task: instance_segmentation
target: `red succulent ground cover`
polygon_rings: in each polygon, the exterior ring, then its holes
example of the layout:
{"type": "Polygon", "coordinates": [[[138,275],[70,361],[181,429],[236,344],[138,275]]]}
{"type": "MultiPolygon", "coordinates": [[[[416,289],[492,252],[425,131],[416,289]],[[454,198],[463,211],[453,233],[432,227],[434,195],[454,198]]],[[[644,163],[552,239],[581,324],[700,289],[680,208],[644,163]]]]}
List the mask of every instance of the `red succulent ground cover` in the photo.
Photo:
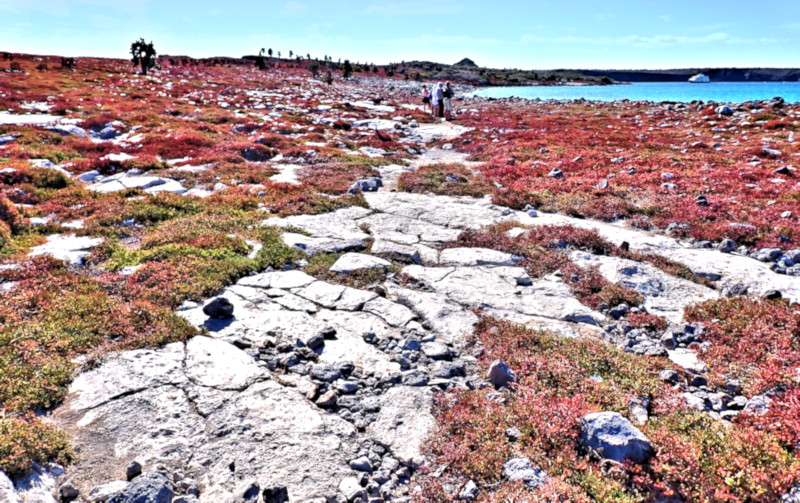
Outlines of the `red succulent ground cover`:
{"type": "Polygon", "coordinates": [[[25,73],[4,73],[0,82],[0,110],[25,114],[27,103],[43,103],[88,134],[67,134],[43,127],[19,125],[0,126],[0,134],[13,136],[0,150],[0,259],[10,267],[0,271],[6,290],[0,300],[0,420],[0,469],[13,476],[28,470],[32,461],[71,459],[67,439],[32,413],[58,405],[76,368],[75,357],[83,356],[87,366],[108,351],[148,346],[184,339],[196,331],[172,311],[185,300],[203,300],[244,275],[296,261],[303,255],[283,245],[279,231],[259,224],[271,215],[312,214],[365,203],[361,194],[345,194],[355,179],[374,174],[374,167],[392,159],[369,159],[357,153],[360,146],[377,145],[372,133],[345,130],[340,124],[368,117],[363,110],[345,104],[335,87],[322,92],[298,71],[258,72],[250,68],[206,67],[169,67],[148,78],[135,75],[125,61],[80,59],[78,69],[38,71],[33,60],[20,58],[25,73]],[[32,167],[30,159],[45,159],[77,175],[94,170],[105,176],[135,170],[149,175],[173,177],[188,187],[214,189],[213,195],[203,198],[129,190],[106,194],[95,192],[57,170],[32,167]],[[105,238],[81,268],[46,258],[27,259],[31,246],[42,244],[49,235],[68,233],[105,238]],[[280,153],[287,161],[305,164],[298,186],[269,180],[278,171],[267,161],[280,153]],[[324,98],[340,108],[335,122],[314,124],[306,112],[317,107],[324,98]],[[101,142],[95,134],[112,124],[122,139],[101,142]],[[337,137],[346,150],[317,145],[337,137]],[[263,246],[254,257],[249,255],[253,241],[263,246]],[[83,222],[76,229],[64,230],[62,223],[83,222]],[[108,158],[108,154],[128,154],[127,161],[108,158]],[[127,266],[137,266],[133,273],[119,274],[127,266]],[[265,103],[281,112],[270,115],[265,103]],[[188,165],[199,166],[197,170],[180,170],[188,165]]]}
{"type": "Polygon", "coordinates": [[[776,436],[753,425],[739,424],[729,429],[705,415],[681,406],[682,400],[657,378],[662,365],[655,359],[639,358],[591,338],[571,339],[484,317],[476,330],[476,337],[484,346],[479,362],[484,370],[494,359],[501,359],[515,369],[519,380],[505,393],[491,389],[442,393],[437,400],[439,427],[429,443],[430,452],[446,467],[444,475],[427,480],[420,501],[446,501],[453,490],[447,484],[472,479],[482,487],[481,501],[650,501],[654,498],[678,497],[687,501],[773,501],[785,492],[800,475],[797,459],[776,436]],[[579,438],[581,417],[586,413],[612,410],[627,416],[631,399],[649,398],[651,418],[641,429],[654,443],[655,454],[645,465],[603,463],[581,449],[579,438]],[[502,465],[510,457],[527,456],[552,477],[546,488],[534,495],[520,485],[501,484],[502,465]],[[504,431],[512,426],[522,433],[516,441],[510,440],[504,431]]]}
{"type": "Polygon", "coordinates": [[[487,179],[503,186],[493,196],[496,203],[517,208],[530,204],[541,209],[601,220],[628,219],[633,225],[665,229],[672,222],[688,224],[684,235],[701,240],[734,239],[738,244],[790,248],[800,245],[797,173],[775,174],[775,169],[799,163],[800,145],[786,142],[788,135],[800,129],[800,111],[796,105],[784,104],[763,112],[742,107],[742,117],[716,115],[710,105],[658,105],[630,102],[570,104],[496,103],[473,105],[476,112],[460,116],[464,124],[477,128],[457,142],[459,150],[473,152],[473,160],[486,162],[480,169],[487,179]],[[710,205],[701,207],[694,201],[697,195],[706,195],[710,205]],[[564,173],[564,178],[553,178],[547,175],[556,167],[564,173]],[[598,188],[603,179],[608,180],[608,188],[598,188]],[[787,210],[793,214],[788,219],[781,216],[787,210]],[[663,183],[675,184],[675,188],[663,188],[663,183]]]}
{"type": "MultiPolygon", "coordinates": [[[[307,70],[284,68],[268,72],[220,66],[168,66],[150,77],[135,76],[125,61],[81,59],[76,70],[37,71],[34,60],[21,59],[25,73],[4,74],[0,81],[0,111],[22,112],[24,103],[45,103],[86,130],[98,132],[112,122],[125,138],[114,142],[27,126],[0,126],[0,134],[15,137],[0,148],[0,258],[11,267],[0,271],[6,290],[0,300],[0,469],[12,475],[24,472],[32,461],[71,459],[67,439],[33,414],[60,402],[80,355],[90,364],[110,350],[156,345],[188,337],[194,331],[171,311],[186,300],[201,300],[248,273],[295,262],[301,254],[283,245],[278,230],[258,225],[270,215],[317,213],[366,203],[360,194],[344,195],[356,179],[374,175],[376,167],[408,156],[394,136],[360,132],[351,122],[371,115],[347,102],[352,86],[321,87],[309,81],[307,70]],[[47,159],[78,174],[96,170],[105,175],[136,169],[151,175],[172,177],[191,187],[217,190],[206,199],[128,190],[102,195],[52,169],[32,168],[29,159],[47,159]],[[27,252],[72,221],[84,221],[75,234],[106,238],[81,268],[44,258],[28,259],[27,252]],[[285,163],[301,164],[298,186],[271,181],[279,153],[285,163]],[[385,157],[371,160],[357,152],[367,146],[387,150],[385,157]],[[325,103],[336,110],[319,121],[310,113],[325,103]],[[264,246],[255,257],[247,257],[254,240],[264,246]],[[111,162],[108,154],[129,154],[133,159],[111,162]],[[139,266],[130,274],[119,274],[127,266],[139,266]]],[[[484,317],[474,337],[482,345],[481,370],[498,357],[511,365],[520,377],[509,393],[483,390],[441,394],[437,399],[438,429],[429,446],[433,459],[447,467],[441,477],[425,479],[423,501],[448,501],[454,493],[446,484],[473,479],[482,487],[482,501],[642,501],[675,495],[687,501],[773,501],[800,479],[795,451],[800,437],[800,394],[797,377],[798,314],[786,303],[734,298],[707,302],[687,310],[687,320],[705,325],[709,346],[701,355],[715,384],[737,379],[748,397],[764,393],[771,402],[766,414],[742,414],[729,426],[682,406],[682,399],[657,378],[666,362],[630,355],[594,339],[567,339],[484,317]],[[628,414],[630,399],[649,398],[651,419],[642,429],[656,447],[656,455],[643,466],[608,464],[592,458],[577,443],[580,416],[605,409],[628,414]],[[551,482],[536,494],[501,480],[502,463],[513,455],[526,455],[550,474],[551,482]],[[515,444],[504,435],[510,425],[523,431],[515,444]]],[[[608,220],[623,218],[638,229],[663,228],[673,222],[686,223],[685,235],[710,241],[728,237],[748,246],[799,247],[800,193],[794,171],[776,175],[774,169],[795,163],[800,149],[785,139],[798,130],[798,108],[787,104],[761,111],[744,108],[734,117],[718,116],[709,105],[470,102],[457,120],[476,129],[452,143],[481,164],[477,173],[460,166],[432,165],[400,177],[400,190],[472,196],[491,195],[495,203],[522,209],[527,203],[545,210],[608,220]],[[566,175],[559,180],[546,176],[555,167],[566,175]],[[696,205],[695,195],[706,194],[709,206],[696,205]]],[[[621,250],[594,233],[569,227],[539,227],[512,238],[500,226],[466,233],[449,246],[480,246],[520,254],[528,274],[537,277],[558,271],[578,298],[590,306],[640,303],[637,293],[605,281],[595,270],[575,267],[562,251],[578,249],[650,263],[674,275],[709,285],[684,266],[664,258],[621,250]]],[[[627,319],[633,326],[662,330],[666,320],[645,314],[630,314],[627,319]]],[[[432,120],[421,111],[407,111],[419,123],[432,120]]]]}

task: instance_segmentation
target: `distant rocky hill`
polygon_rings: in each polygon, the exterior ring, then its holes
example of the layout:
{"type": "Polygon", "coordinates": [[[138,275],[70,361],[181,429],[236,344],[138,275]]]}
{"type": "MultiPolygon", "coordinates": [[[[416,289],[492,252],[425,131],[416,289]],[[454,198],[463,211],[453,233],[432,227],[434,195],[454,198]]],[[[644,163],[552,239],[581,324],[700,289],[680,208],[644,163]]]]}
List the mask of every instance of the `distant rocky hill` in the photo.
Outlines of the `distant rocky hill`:
{"type": "Polygon", "coordinates": [[[453,66],[462,66],[473,67],[477,68],[478,66],[474,61],[468,58],[465,58],[460,61],[454,64],[456,65],[453,66]]]}

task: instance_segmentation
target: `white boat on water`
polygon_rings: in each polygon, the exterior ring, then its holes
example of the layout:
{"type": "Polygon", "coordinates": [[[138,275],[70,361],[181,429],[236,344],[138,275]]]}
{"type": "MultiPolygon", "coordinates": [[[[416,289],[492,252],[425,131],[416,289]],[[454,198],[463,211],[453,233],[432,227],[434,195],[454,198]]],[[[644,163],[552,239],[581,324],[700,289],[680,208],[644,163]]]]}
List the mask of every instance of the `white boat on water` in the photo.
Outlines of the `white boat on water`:
{"type": "Polygon", "coordinates": [[[689,83],[710,83],[710,78],[706,75],[701,73],[693,76],[689,79],[689,83]]]}

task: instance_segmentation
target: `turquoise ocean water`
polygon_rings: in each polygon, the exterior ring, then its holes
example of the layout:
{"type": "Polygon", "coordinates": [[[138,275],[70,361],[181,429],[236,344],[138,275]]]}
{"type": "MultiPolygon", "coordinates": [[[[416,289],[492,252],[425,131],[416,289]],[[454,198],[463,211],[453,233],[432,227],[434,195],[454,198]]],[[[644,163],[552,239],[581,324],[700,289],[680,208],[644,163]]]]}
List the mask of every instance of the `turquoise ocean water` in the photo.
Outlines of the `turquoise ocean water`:
{"type": "Polygon", "coordinates": [[[637,83],[629,85],[597,86],[545,86],[523,87],[497,87],[487,88],[475,94],[480,96],[500,98],[509,97],[552,99],[573,99],[584,98],[588,100],[611,101],[624,99],[648,101],[666,101],[689,102],[695,100],[737,103],[748,101],[769,99],[779,96],[790,103],[800,102],[800,82],[725,82],[702,84],[664,82],[662,83],[637,83]]]}

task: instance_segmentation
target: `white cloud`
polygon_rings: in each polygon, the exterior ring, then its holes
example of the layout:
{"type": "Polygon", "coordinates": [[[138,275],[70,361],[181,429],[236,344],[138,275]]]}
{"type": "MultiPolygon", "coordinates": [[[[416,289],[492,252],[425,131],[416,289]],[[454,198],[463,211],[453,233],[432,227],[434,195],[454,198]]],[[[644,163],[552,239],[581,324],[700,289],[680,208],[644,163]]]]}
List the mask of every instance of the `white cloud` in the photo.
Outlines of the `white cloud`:
{"type": "Polygon", "coordinates": [[[800,22],[794,22],[796,23],[792,23],[781,25],[780,28],[789,31],[800,33],[800,22]]]}
{"type": "Polygon", "coordinates": [[[461,46],[468,44],[476,46],[495,47],[505,44],[502,40],[495,38],[477,38],[461,35],[446,35],[424,34],[417,37],[410,37],[375,41],[375,43],[392,46],[440,45],[456,45],[461,46]]]}
{"type": "Polygon", "coordinates": [[[600,37],[596,38],[571,36],[548,38],[529,34],[521,37],[520,42],[524,44],[529,43],[547,43],[578,44],[602,46],[631,46],[643,48],[660,48],[674,46],[698,45],[712,43],[739,44],[758,44],[763,45],[779,43],[777,39],[764,37],[758,38],[747,38],[733,37],[723,31],[702,36],[692,37],[686,36],[666,35],[646,36],[630,35],[618,37],[600,37]]]}
{"type": "Polygon", "coordinates": [[[409,15],[442,14],[451,14],[464,11],[465,7],[463,4],[454,0],[439,0],[434,2],[422,0],[405,0],[403,1],[390,1],[379,3],[372,3],[367,5],[356,13],[366,15],[384,15],[388,16],[409,15]]]}
{"type": "Polygon", "coordinates": [[[280,13],[281,15],[285,15],[289,16],[303,14],[308,10],[308,5],[300,2],[294,1],[290,1],[285,3],[280,13]]]}

